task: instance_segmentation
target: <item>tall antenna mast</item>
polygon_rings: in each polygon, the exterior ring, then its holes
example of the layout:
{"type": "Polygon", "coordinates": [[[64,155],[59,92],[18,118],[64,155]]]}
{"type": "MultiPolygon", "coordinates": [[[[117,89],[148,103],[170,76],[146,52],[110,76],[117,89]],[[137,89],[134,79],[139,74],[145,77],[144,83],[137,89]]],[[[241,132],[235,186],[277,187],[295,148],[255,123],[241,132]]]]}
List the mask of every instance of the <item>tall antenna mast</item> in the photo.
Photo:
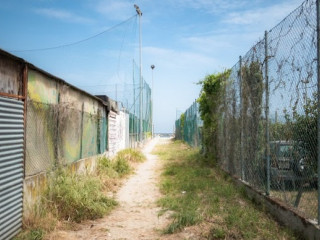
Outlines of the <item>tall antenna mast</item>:
{"type": "Polygon", "coordinates": [[[134,6],[139,17],[139,56],[140,74],[140,99],[139,103],[140,113],[140,129],[139,133],[140,137],[140,143],[143,139],[143,100],[143,88],[142,69],[142,49],[141,30],[141,19],[142,13],[139,7],[135,3],[134,6]]]}

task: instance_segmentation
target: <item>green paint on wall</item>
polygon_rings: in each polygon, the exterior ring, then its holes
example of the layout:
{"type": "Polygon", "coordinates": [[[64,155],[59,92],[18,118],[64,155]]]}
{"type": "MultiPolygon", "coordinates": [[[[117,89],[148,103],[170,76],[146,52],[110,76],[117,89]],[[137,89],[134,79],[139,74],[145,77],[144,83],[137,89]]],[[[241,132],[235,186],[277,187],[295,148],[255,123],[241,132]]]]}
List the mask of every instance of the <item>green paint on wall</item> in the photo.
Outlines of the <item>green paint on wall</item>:
{"type": "Polygon", "coordinates": [[[31,70],[28,73],[28,95],[29,99],[33,100],[33,101],[51,104],[56,104],[58,103],[58,99],[57,82],[52,80],[52,79],[44,77],[43,75],[35,71],[31,70]]]}

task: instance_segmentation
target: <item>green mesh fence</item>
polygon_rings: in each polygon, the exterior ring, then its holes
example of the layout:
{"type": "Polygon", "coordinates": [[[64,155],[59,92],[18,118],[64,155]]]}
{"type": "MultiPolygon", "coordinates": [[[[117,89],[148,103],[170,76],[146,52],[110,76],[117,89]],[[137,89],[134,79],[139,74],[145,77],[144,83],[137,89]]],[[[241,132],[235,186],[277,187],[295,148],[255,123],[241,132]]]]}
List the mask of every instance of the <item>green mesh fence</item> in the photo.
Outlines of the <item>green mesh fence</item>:
{"type": "Polygon", "coordinates": [[[196,101],[180,116],[180,119],[176,120],[175,125],[175,138],[178,139],[182,140],[186,142],[190,145],[194,147],[198,147],[201,146],[201,135],[202,121],[200,118],[198,104],[196,101]]]}
{"type": "Polygon", "coordinates": [[[129,85],[128,83],[123,86],[127,89],[123,92],[127,93],[121,98],[122,105],[125,105],[128,110],[130,114],[129,128],[130,138],[130,146],[132,147],[136,146],[136,143],[150,137],[152,130],[151,116],[152,112],[151,97],[151,89],[146,81],[142,78],[142,91],[140,91],[140,74],[139,69],[135,62],[133,62],[133,84],[129,85]],[[142,130],[141,130],[141,125],[140,120],[142,116],[142,130]],[[140,139],[140,131],[142,131],[142,135],[142,139],[140,139]],[[142,106],[140,110],[140,101],[142,100],[142,106]],[[140,98],[142,92],[142,99],[140,98]]]}
{"type": "Polygon", "coordinates": [[[107,119],[104,113],[98,112],[95,114],[89,113],[63,105],[41,103],[29,100],[27,103],[27,123],[26,132],[27,136],[26,149],[26,175],[28,176],[36,174],[40,172],[50,170],[60,165],[66,165],[81,159],[97,155],[107,150],[107,138],[108,134],[107,129],[107,119]]]}

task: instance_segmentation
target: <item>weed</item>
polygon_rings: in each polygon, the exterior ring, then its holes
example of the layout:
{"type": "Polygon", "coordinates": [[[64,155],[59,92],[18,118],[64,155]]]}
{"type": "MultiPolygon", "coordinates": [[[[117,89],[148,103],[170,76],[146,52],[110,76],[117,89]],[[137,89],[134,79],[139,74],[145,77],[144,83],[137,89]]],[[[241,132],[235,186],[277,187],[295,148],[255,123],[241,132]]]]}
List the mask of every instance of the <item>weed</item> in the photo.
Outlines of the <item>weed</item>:
{"type": "Polygon", "coordinates": [[[197,224],[201,222],[214,223],[209,229],[207,233],[208,239],[295,239],[294,234],[282,227],[264,212],[259,210],[249,199],[245,197],[244,188],[237,188],[232,182],[230,177],[216,167],[212,167],[208,160],[202,156],[198,151],[187,146],[180,142],[176,141],[169,144],[158,146],[154,152],[163,160],[165,161],[165,165],[161,179],[160,189],[164,196],[158,200],[158,205],[162,207],[162,211],[158,212],[161,216],[166,211],[172,211],[171,217],[173,221],[162,231],[165,233],[174,233],[179,231],[185,227],[197,224]],[[218,220],[219,224],[215,224],[218,220]]]}
{"type": "Polygon", "coordinates": [[[117,155],[119,158],[123,158],[127,160],[129,162],[143,162],[147,159],[146,158],[141,152],[141,151],[134,149],[125,149],[123,150],[118,152],[117,155]]]}
{"type": "Polygon", "coordinates": [[[131,168],[127,160],[121,156],[117,156],[113,165],[114,170],[118,173],[120,177],[121,177],[130,173],[131,172],[131,168]]]}
{"type": "Polygon", "coordinates": [[[101,217],[112,209],[116,204],[115,200],[106,197],[101,193],[102,186],[99,180],[93,176],[85,175],[77,175],[65,170],[58,170],[51,179],[46,192],[45,203],[51,211],[57,214],[58,218],[78,222],[88,219],[95,219],[101,217]]]}
{"type": "Polygon", "coordinates": [[[25,232],[21,234],[14,238],[14,240],[42,240],[44,236],[45,233],[43,229],[36,228],[38,229],[33,229],[25,232]]]}
{"type": "Polygon", "coordinates": [[[115,178],[119,177],[119,176],[118,172],[114,169],[114,165],[112,161],[108,158],[106,157],[102,157],[98,159],[98,166],[97,171],[98,175],[102,176],[103,177],[115,178]]]}
{"type": "Polygon", "coordinates": [[[166,227],[163,232],[166,234],[170,234],[182,229],[183,227],[188,226],[194,225],[200,221],[200,217],[198,214],[191,210],[192,211],[188,210],[190,211],[185,211],[181,213],[177,213],[171,216],[174,218],[173,222],[166,227]]]}
{"type": "Polygon", "coordinates": [[[146,157],[139,151],[134,149],[126,149],[117,153],[117,154],[113,160],[108,159],[110,158],[103,157],[99,159],[98,166],[98,174],[112,178],[122,177],[132,172],[132,167],[131,169],[130,163],[142,162],[145,161],[146,157]]]}
{"type": "Polygon", "coordinates": [[[223,228],[219,227],[215,227],[211,229],[210,228],[209,237],[208,235],[208,240],[224,239],[226,238],[226,232],[223,228]]]}
{"type": "Polygon", "coordinates": [[[96,175],[78,175],[65,169],[58,169],[48,177],[48,185],[43,198],[30,212],[29,217],[24,219],[24,231],[18,235],[16,239],[27,240],[31,239],[34,240],[42,239],[46,233],[53,231],[59,223],[59,220],[68,220],[69,222],[80,222],[87,219],[95,219],[101,217],[112,210],[117,204],[115,200],[107,197],[103,195],[102,190],[107,188],[109,190],[117,184],[118,179],[132,172],[130,163],[141,162],[147,158],[139,151],[131,149],[127,149],[119,152],[113,160],[106,157],[102,157],[98,159],[98,163],[96,175]]]}

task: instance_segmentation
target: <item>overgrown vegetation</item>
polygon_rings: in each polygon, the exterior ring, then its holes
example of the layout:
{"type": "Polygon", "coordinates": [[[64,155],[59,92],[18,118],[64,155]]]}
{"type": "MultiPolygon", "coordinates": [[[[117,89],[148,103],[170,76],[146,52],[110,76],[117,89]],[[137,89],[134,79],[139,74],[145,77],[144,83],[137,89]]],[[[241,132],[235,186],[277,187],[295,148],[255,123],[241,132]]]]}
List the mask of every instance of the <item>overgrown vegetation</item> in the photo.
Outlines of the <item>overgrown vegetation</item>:
{"type": "Polygon", "coordinates": [[[67,170],[58,170],[50,180],[44,199],[44,205],[49,211],[55,214],[58,219],[79,222],[89,219],[93,220],[102,217],[112,209],[116,204],[115,200],[107,197],[102,192],[102,185],[98,177],[85,174],[78,175],[67,170]]]}
{"type": "MultiPolygon", "coordinates": [[[[294,147],[298,148],[303,149],[303,153],[300,154],[305,157],[306,163],[313,171],[308,174],[315,174],[317,171],[317,147],[318,143],[317,132],[317,94],[313,94],[311,98],[304,99],[304,104],[303,102],[302,108],[298,109],[298,105],[299,101],[297,100],[292,108],[288,110],[286,108],[283,112],[284,117],[281,121],[271,122],[270,125],[270,134],[273,139],[278,140],[283,140],[290,141],[294,143],[294,147]]],[[[297,161],[301,159],[298,157],[297,161]]]]}
{"type": "Polygon", "coordinates": [[[130,149],[126,149],[119,152],[113,160],[102,156],[98,161],[96,172],[90,173],[77,174],[70,169],[59,169],[48,175],[47,188],[37,206],[34,206],[32,213],[28,219],[24,219],[24,225],[25,231],[18,235],[17,240],[41,240],[48,233],[57,228],[64,228],[71,223],[77,223],[89,219],[93,220],[102,217],[113,209],[118,204],[114,199],[106,196],[105,191],[109,192],[114,190],[112,185],[115,185],[123,177],[131,173],[133,170],[132,164],[144,161],[146,157],[139,151],[130,149]]]}
{"type": "Polygon", "coordinates": [[[203,126],[202,130],[203,142],[204,153],[214,159],[218,156],[218,146],[217,142],[218,136],[218,124],[220,117],[219,112],[219,108],[223,99],[226,80],[230,74],[230,69],[223,72],[206,76],[204,80],[199,82],[202,86],[199,99],[198,98],[200,115],[203,122],[203,126]]]}
{"type": "MultiPolygon", "coordinates": [[[[242,114],[241,112],[243,127],[243,138],[247,140],[244,143],[244,157],[245,161],[253,162],[251,164],[257,165],[256,161],[258,161],[257,158],[260,141],[259,132],[262,109],[262,98],[264,89],[263,84],[263,77],[261,67],[261,63],[257,61],[252,61],[249,66],[243,66],[241,70],[242,72],[242,84],[241,88],[242,94],[242,114]]],[[[249,173],[245,174],[248,175],[249,173]]]]}
{"type": "Polygon", "coordinates": [[[162,175],[160,189],[164,195],[158,202],[162,209],[161,215],[167,211],[172,211],[171,217],[173,221],[164,229],[164,233],[175,233],[180,231],[186,227],[193,225],[198,225],[201,230],[201,235],[199,239],[295,239],[293,233],[282,227],[276,222],[259,206],[246,199],[244,190],[238,188],[234,185],[229,177],[218,169],[210,166],[211,163],[196,150],[191,148],[179,141],[176,141],[169,144],[158,146],[155,152],[165,163],[165,167],[162,175]]]}
{"type": "Polygon", "coordinates": [[[312,98],[307,98],[303,106],[303,111],[298,111],[296,104],[293,108],[291,117],[287,111],[285,117],[286,121],[285,124],[287,129],[289,129],[288,133],[287,138],[291,139],[300,145],[306,152],[307,159],[312,167],[314,172],[318,171],[317,170],[317,147],[318,143],[317,130],[317,115],[318,117],[317,108],[317,94],[313,94],[312,98]]]}

